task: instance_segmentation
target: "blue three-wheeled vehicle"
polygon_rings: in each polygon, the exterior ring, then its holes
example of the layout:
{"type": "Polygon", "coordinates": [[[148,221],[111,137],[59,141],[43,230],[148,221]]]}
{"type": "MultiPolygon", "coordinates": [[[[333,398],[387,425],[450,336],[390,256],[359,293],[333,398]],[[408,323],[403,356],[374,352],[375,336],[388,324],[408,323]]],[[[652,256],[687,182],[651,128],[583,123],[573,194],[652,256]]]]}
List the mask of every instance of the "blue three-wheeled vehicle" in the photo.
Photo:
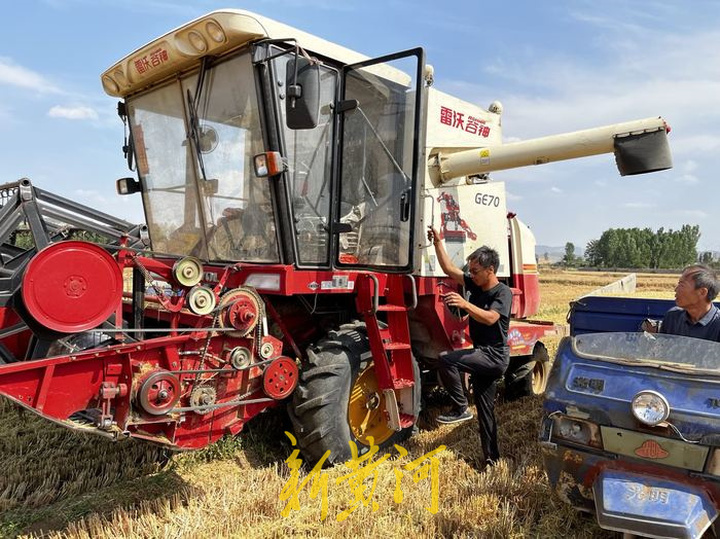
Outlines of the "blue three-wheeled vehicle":
{"type": "Polygon", "coordinates": [[[648,333],[639,329],[644,319],[659,319],[673,305],[672,301],[628,298],[586,297],[574,303],[571,312],[571,335],[561,342],[549,379],[545,398],[540,439],[546,471],[553,488],[562,499],[579,509],[594,512],[601,528],[639,536],[699,538],[715,523],[720,505],[720,343],[672,335],[648,333]]]}

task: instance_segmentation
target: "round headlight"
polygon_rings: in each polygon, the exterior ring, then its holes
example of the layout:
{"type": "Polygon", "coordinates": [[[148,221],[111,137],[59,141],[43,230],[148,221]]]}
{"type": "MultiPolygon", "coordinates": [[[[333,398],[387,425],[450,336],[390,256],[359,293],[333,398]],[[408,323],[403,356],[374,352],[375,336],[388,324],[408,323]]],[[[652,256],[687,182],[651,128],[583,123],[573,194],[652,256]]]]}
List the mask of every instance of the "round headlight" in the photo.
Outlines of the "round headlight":
{"type": "Polygon", "coordinates": [[[636,394],[632,400],[631,407],[633,415],[641,422],[647,425],[654,426],[664,421],[668,418],[670,411],[669,403],[665,397],[656,391],[648,390],[643,390],[636,394]]]}

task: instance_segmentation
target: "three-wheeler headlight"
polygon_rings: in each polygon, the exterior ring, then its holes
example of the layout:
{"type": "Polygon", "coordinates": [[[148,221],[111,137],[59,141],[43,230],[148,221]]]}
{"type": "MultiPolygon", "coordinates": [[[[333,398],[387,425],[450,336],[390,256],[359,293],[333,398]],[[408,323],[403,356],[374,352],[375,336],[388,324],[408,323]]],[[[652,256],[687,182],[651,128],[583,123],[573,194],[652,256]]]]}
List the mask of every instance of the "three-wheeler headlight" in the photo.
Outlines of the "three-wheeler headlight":
{"type": "Polygon", "coordinates": [[[670,411],[670,407],[666,398],[658,392],[650,390],[644,390],[637,393],[633,398],[631,402],[631,410],[636,419],[642,423],[650,426],[654,426],[663,422],[668,418],[670,411]]]}
{"type": "Polygon", "coordinates": [[[553,436],[574,443],[602,449],[602,442],[599,428],[597,424],[591,422],[562,415],[553,416],[554,423],[553,428],[553,436]]]}

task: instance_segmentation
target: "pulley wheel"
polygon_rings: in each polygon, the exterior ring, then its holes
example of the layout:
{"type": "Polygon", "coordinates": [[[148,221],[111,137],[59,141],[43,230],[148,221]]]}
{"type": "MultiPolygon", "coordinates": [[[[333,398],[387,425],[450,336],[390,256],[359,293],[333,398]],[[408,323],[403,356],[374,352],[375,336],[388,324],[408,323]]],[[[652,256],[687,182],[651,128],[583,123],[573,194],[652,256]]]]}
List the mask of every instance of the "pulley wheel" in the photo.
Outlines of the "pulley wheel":
{"type": "Polygon", "coordinates": [[[281,357],[271,362],[266,368],[263,373],[263,389],[266,395],[274,399],[283,399],[289,396],[298,384],[298,368],[296,362],[286,357],[281,357]]]}
{"type": "Polygon", "coordinates": [[[64,241],[49,245],[31,259],[23,276],[21,292],[24,304],[29,314],[44,327],[63,333],[76,333],[97,327],[104,321],[120,306],[123,290],[123,279],[121,270],[113,256],[98,245],[81,241],[64,241]]]}
{"type": "Polygon", "coordinates": [[[137,394],[137,400],[141,409],[147,413],[154,416],[164,415],[170,411],[176,404],[180,396],[180,384],[179,379],[175,375],[168,371],[160,370],[152,373],[144,379],[139,388],[137,394]]]}
{"type": "Polygon", "coordinates": [[[206,315],[211,313],[215,309],[216,303],[216,299],[213,290],[208,287],[199,285],[193,287],[188,293],[186,302],[190,310],[196,314],[201,315],[206,315]]]}
{"type": "Polygon", "coordinates": [[[203,274],[203,266],[201,261],[194,257],[185,257],[185,258],[178,260],[173,266],[172,272],[174,277],[179,284],[186,287],[192,287],[198,284],[202,280],[203,274]]]}

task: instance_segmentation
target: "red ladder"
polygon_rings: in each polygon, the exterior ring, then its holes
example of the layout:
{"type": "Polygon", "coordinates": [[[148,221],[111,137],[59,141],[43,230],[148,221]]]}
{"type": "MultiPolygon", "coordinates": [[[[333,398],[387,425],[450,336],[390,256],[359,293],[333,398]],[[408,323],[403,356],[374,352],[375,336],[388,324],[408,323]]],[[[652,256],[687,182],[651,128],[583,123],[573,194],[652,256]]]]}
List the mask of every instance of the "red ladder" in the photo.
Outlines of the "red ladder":
{"type": "Polygon", "coordinates": [[[376,275],[368,273],[358,275],[356,282],[356,305],[366,324],[379,389],[384,393],[389,427],[399,430],[414,425],[415,415],[402,413],[399,408],[396,391],[408,392],[411,400],[415,383],[408,314],[417,304],[417,295],[414,277],[410,275],[387,274],[385,288],[382,292],[376,275]],[[405,296],[405,283],[411,284],[412,304],[407,306],[405,296]],[[385,324],[378,317],[380,312],[385,319],[385,324]],[[381,295],[385,301],[380,305],[381,295]]]}

